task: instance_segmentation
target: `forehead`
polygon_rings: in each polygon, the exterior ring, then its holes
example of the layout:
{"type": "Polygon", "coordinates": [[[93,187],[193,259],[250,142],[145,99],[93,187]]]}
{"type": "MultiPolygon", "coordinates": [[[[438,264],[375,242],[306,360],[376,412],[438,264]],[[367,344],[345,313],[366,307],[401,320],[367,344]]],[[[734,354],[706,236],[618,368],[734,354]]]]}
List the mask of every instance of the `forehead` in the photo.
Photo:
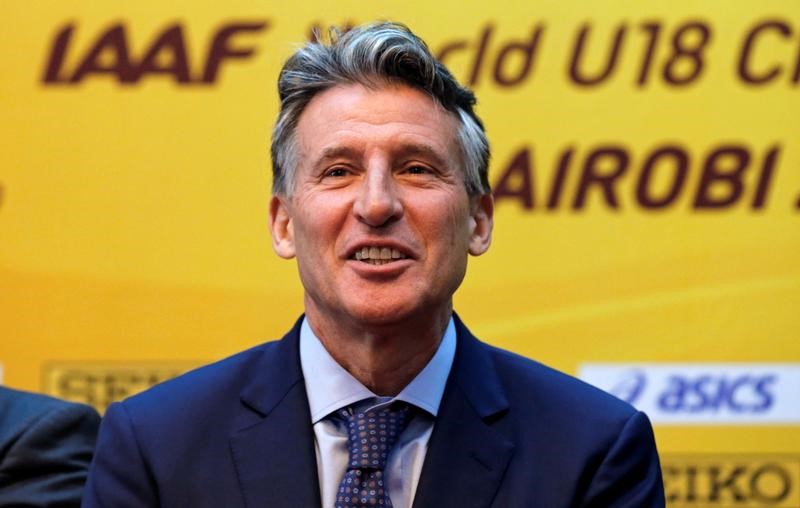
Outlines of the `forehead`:
{"type": "Polygon", "coordinates": [[[335,86],[318,94],[308,104],[300,117],[296,133],[300,162],[313,163],[325,154],[350,152],[363,153],[379,148],[388,152],[417,151],[430,151],[448,163],[455,163],[457,159],[457,144],[456,139],[458,123],[454,114],[450,113],[424,92],[405,85],[389,85],[375,89],[356,84],[335,86]]]}

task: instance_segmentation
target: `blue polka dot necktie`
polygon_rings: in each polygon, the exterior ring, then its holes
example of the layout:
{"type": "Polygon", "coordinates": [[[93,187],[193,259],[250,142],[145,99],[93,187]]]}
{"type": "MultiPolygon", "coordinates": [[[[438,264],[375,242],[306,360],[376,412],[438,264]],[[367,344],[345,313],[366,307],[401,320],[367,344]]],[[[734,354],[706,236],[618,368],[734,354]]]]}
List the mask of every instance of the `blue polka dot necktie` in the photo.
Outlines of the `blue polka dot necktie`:
{"type": "Polygon", "coordinates": [[[392,507],[386,487],[384,470],[390,453],[410,418],[408,405],[394,404],[392,406],[355,413],[347,409],[340,410],[340,414],[347,422],[349,459],[348,468],[341,482],[334,508],[376,507],[392,507]]]}

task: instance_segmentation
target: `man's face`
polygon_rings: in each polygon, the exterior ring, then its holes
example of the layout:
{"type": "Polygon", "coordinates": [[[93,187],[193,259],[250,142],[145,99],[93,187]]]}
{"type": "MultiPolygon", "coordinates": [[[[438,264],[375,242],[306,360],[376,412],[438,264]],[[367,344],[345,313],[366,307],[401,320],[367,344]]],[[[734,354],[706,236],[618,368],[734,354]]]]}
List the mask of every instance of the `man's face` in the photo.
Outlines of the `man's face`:
{"type": "Polygon", "coordinates": [[[401,84],[371,90],[359,85],[340,85],[314,96],[300,117],[296,132],[298,155],[292,196],[275,196],[270,207],[274,249],[284,258],[297,257],[299,272],[306,294],[306,310],[310,316],[320,312],[330,319],[349,319],[362,324],[388,324],[430,312],[449,312],[453,293],[462,281],[466,268],[468,252],[477,255],[484,253],[491,242],[492,204],[491,196],[469,197],[466,192],[459,148],[456,142],[457,120],[424,93],[401,84]]]}

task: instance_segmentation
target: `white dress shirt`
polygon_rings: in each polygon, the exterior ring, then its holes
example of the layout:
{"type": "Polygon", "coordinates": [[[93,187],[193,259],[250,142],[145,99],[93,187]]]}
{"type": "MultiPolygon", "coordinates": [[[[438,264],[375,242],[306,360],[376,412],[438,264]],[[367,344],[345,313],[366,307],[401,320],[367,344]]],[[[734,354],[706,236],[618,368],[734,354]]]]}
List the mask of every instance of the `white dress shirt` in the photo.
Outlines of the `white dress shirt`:
{"type": "Polygon", "coordinates": [[[390,454],[385,472],[387,489],[394,508],[411,508],[425,457],[429,440],[455,354],[456,338],[454,323],[451,318],[436,353],[422,370],[396,397],[379,397],[359,382],[334,360],[316,336],[306,320],[302,324],[300,334],[300,357],[315,438],[315,446],[322,504],[322,508],[334,508],[340,482],[347,468],[348,457],[347,432],[344,421],[335,414],[340,408],[351,407],[358,411],[397,401],[403,401],[420,409],[404,431],[390,454]]]}

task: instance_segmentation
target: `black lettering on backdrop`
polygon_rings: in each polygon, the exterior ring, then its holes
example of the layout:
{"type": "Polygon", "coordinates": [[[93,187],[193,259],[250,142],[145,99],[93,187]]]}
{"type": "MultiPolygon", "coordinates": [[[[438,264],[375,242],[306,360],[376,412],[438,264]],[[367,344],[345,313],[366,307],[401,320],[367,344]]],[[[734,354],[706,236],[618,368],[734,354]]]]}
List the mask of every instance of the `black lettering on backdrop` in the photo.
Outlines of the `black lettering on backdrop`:
{"type": "Polygon", "coordinates": [[[731,499],[737,503],[744,501],[746,497],[738,487],[737,482],[746,470],[745,466],[740,466],[724,471],[719,466],[711,466],[708,470],[708,474],[710,482],[710,492],[708,496],[708,501],[713,502],[718,502],[722,499],[726,491],[730,496],[724,496],[731,499]]]}
{"type": "Polygon", "coordinates": [[[706,160],[701,176],[694,202],[694,208],[724,208],[736,202],[740,197],[744,189],[743,175],[750,162],[750,152],[741,146],[724,146],[712,151],[706,160]]]}
{"type": "MultiPolygon", "coordinates": [[[[645,88],[658,75],[666,86],[681,87],[696,83],[709,65],[706,59],[706,51],[712,43],[714,28],[708,20],[694,19],[672,24],[662,20],[645,19],[637,23],[621,22],[607,30],[587,20],[576,27],[571,42],[563,53],[554,56],[566,60],[567,82],[582,88],[596,87],[611,81],[627,61],[633,60],[634,75],[629,78],[638,89],[645,88]]],[[[233,40],[248,32],[257,33],[269,27],[266,19],[223,24],[211,37],[203,68],[192,72],[183,23],[172,23],[153,36],[151,43],[140,59],[130,53],[129,30],[122,22],[112,23],[94,37],[94,42],[72,70],[64,67],[75,45],[73,39],[78,29],[75,23],[67,23],[58,29],[50,45],[41,80],[46,85],[65,85],[79,83],[94,75],[112,75],[120,84],[132,84],[151,74],[170,75],[176,83],[207,85],[216,82],[221,63],[226,60],[251,58],[258,48],[254,45],[235,44],[233,40]]],[[[467,59],[466,73],[461,79],[471,87],[482,86],[489,77],[495,85],[506,89],[529,84],[535,75],[535,63],[543,57],[542,48],[548,26],[543,20],[531,23],[528,30],[511,37],[504,37],[499,26],[488,20],[473,36],[454,37],[441,43],[433,52],[444,62],[449,63],[455,54],[464,53],[467,59]]],[[[784,78],[793,85],[800,83],[800,33],[786,20],[777,17],[758,21],[741,34],[741,42],[730,56],[737,80],[752,86],[763,86],[784,78]],[[784,50],[780,55],[762,49],[768,44],[777,44],[784,50]]],[[[307,37],[312,40],[328,26],[316,21],[309,27],[307,37]]],[[[347,20],[338,27],[344,32],[357,24],[354,20],[347,20]]]]}
{"type": "Polygon", "coordinates": [[[171,74],[177,83],[191,83],[188,59],[185,57],[188,53],[185,46],[183,30],[181,24],[175,24],[166,28],[156,39],[143,57],[137,73],[137,79],[145,74],[171,74]],[[159,64],[159,57],[162,53],[168,55],[170,64],[165,65],[159,64]]]}
{"type": "MultiPolygon", "coordinates": [[[[637,88],[644,88],[659,76],[665,85],[683,87],[698,82],[710,64],[707,60],[707,51],[713,42],[715,28],[708,20],[690,19],[674,25],[662,20],[644,20],[638,23],[621,22],[607,30],[587,21],[577,26],[565,53],[554,57],[566,59],[567,82],[585,89],[609,83],[628,60],[633,60],[635,72],[632,82],[637,88]]],[[[501,28],[489,20],[474,37],[459,37],[443,42],[434,53],[447,64],[454,54],[465,52],[469,55],[467,70],[462,80],[473,88],[484,84],[483,76],[492,77],[494,86],[515,87],[528,84],[534,76],[534,63],[546,55],[540,52],[547,25],[542,20],[531,26],[530,37],[501,42],[499,48],[494,47],[501,28]],[[512,68],[506,60],[512,55],[519,63],[512,68]],[[483,72],[491,68],[493,73],[483,72]]],[[[730,62],[736,69],[735,77],[748,85],[761,85],[771,83],[785,75],[794,86],[800,82],[800,40],[791,45],[784,43],[787,52],[793,51],[793,61],[785,55],[778,57],[771,53],[758,50],[761,44],[787,41],[800,35],[785,19],[774,18],[758,22],[741,35],[741,44],[733,49],[730,62]]],[[[727,68],[726,62],[716,68],[727,68]]]]}
{"type": "MultiPolygon", "coordinates": [[[[629,55],[637,60],[638,72],[634,83],[641,88],[650,82],[655,57],[664,43],[661,36],[665,27],[661,21],[647,21],[638,25],[646,39],[643,46],[636,40],[629,42],[628,23],[620,23],[613,32],[604,39],[601,35],[592,34],[593,28],[592,23],[584,23],[577,32],[569,60],[569,70],[568,75],[571,83],[585,87],[600,85],[608,81],[620,66],[623,57],[629,55]],[[585,61],[586,53],[605,54],[602,64],[592,71],[587,71],[585,61]]],[[[661,73],[665,83],[675,86],[684,86],[695,82],[700,76],[705,66],[704,54],[711,37],[711,26],[703,21],[689,21],[677,26],[670,39],[667,58],[661,64],[661,73]]]]}
{"type": "Polygon", "coordinates": [[[637,183],[636,192],[637,201],[645,208],[657,209],[669,206],[676,200],[684,186],[689,167],[689,158],[685,150],[680,147],[668,145],[653,151],[644,162],[642,172],[637,183]],[[652,181],[657,168],[673,168],[671,179],[671,184],[667,192],[662,197],[654,196],[652,181]],[[672,160],[672,165],[663,164],[658,164],[663,160],[672,160]]]}
{"type": "Polygon", "coordinates": [[[566,208],[576,211],[599,206],[611,210],[623,210],[622,196],[629,196],[630,206],[649,211],[661,211],[676,207],[683,196],[689,196],[688,206],[696,210],[731,210],[743,205],[756,212],[768,206],[773,182],[776,176],[782,147],[776,143],[762,150],[742,144],[730,143],[712,147],[707,154],[699,157],[675,142],[655,146],[638,157],[629,147],[619,144],[603,144],[587,150],[569,146],[559,151],[552,166],[534,161],[535,152],[531,146],[520,147],[497,169],[493,187],[497,203],[515,201],[525,210],[534,212],[538,205],[551,213],[566,208]],[[537,190],[545,198],[543,208],[536,199],[537,190]],[[535,174],[546,167],[545,174],[535,174]],[[534,182],[542,183],[541,188],[535,187],[534,182]],[[598,199],[590,201],[591,195],[598,199]]]}
{"type": "Polygon", "coordinates": [[[711,31],[708,24],[698,21],[683,24],[676,32],[671,42],[672,52],[663,69],[663,76],[666,82],[678,86],[694,82],[700,75],[705,65],[704,52],[711,38],[711,31]],[[681,64],[689,69],[684,75],[680,72],[681,64]]]}
{"type": "MultiPolygon", "coordinates": [[[[737,67],[738,77],[744,82],[751,85],[765,85],[773,82],[778,78],[785,74],[788,69],[780,63],[780,59],[776,58],[774,53],[762,52],[758,51],[759,46],[765,41],[781,41],[789,39],[795,35],[790,25],[781,19],[769,19],[755,24],[746,34],[739,52],[737,67]]],[[[800,52],[796,41],[793,48],[784,44],[780,45],[788,50],[795,49],[795,64],[794,71],[790,79],[791,83],[796,85],[800,80],[800,52]]]]}
{"type": "Polygon", "coordinates": [[[592,75],[588,75],[581,65],[586,46],[586,41],[588,36],[591,31],[591,25],[587,22],[579,30],[574,44],[574,48],[570,58],[569,75],[573,83],[586,86],[595,85],[599,84],[606,80],[616,68],[619,57],[620,51],[627,29],[626,25],[622,24],[616,30],[607,55],[604,66],[592,75]]]}
{"type": "Polygon", "coordinates": [[[267,20],[225,23],[217,29],[210,41],[203,69],[192,73],[183,25],[179,23],[170,24],[154,36],[151,43],[140,59],[131,54],[128,31],[123,23],[113,23],[99,34],[87,52],[79,58],[79,63],[72,72],[64,68],[67,57],[71,50],[76,26],[70,22],[55,34],[41,82],[50,85],[78,84],[95,75],[104,74],[113,76],[119,83],[128,85],[137,83],[147,75],[169,75],[176,83],[210,85],[217,81],[221,65],[226,60],[251,58],[255,53],[256,47],[252,45],[236,44],[234,39],[248,33],[259,33],[268,27],[267,20]]]}
{"type": "Polygon", "coordinates": [[[762,503],[777,503],[784,500],[789,495],[792,485],[792,479],[784,467],[777,463],[771,462],[764,465],[755,470],[750,479],[749,486],[753,498],[762,503]],[[774,488],[775,484],[779,486],[779,490],[774,488]]]}
{"type": "MultiPolygon", "coordinates": [[[[114,24],[108,30],[100,35],[95,43],[84,57],[69,81],[75,83],[80,82],[87,74],[108,74],[115,75],[120,83],[132,83],[136,81],[137,75],[136,68],[131,64],[125,29],[122,24],[114,24]],[[103,53],[114,55],[110,63],[102,62],[103,53]]],[[[67,51],[58,51],[62,55],[67,51]]],[[[71,29],[68,33],[72,33],[71,29]]]]}
{"type": "Polygon", "coordinates": [[[547,208],[551,210],[558,208],[560,200],[574,151],[574,147],[568,147],[562,154],[557,165],[547,203],[547,208]]]}
{"type": "Polygon", "coordinates": [[[630,158],[626,149],[616,146],[600,147],[592,151],[586,159],[573,203],[572,208],[577,210],[584,208],[588,192],[593,187],[601,191],[607,205],[613,209],[620,208],[616,193],[616,182],[625,172],[628,168],[630,158]],[[603,161],[609,161],[606,166],[610,165],[611,169],[603,168],[603,161]]]}
{"type": "Polygon", "coordinates": [[[525,148],[517,152],[507,167],[500,176],[493,188],[494,197],[498,200],[509,198],[518,199],[524,209],[531,209],[534,207],[533,184],[533,173],[531,165],[529,149],[525,148]]]}
{"type": "Polygon", "coordinates": [[[219,71],[221,62],[225,59],[237,58],[242,59],[250,57],[255,53],[255,48],[251,47],[232,47],[231,39],[238,33],[247,32],[258,32],[264,29],[267,25],[266,20],[261,22],[239,23],[234,23],[223,26],[215,33],[209,51],[206,65],[203,74],[202,82],[209,84],[215,82],[219,71]]]}
{"type": "MultiPolygon", "coordinates": [[[[685,194],[693,192],[692,205],[695,210],[726,210],[748,199],[750,210],[767,208],[782,148],[777,144],[762,152],[742,145],[721,145],[700,161],[683,147],[666,145],[656,148],[639,163],[625,147],[602,146],[581,156],[574,146],[560,152],[552,171],[553,177],[542,196],[545,209],[553,211],[568,207],[577,211],[593,205],[619,210],[621,187],[633,188],[633,205],[648,210],[664,210],[673,207],[685,194]],[[578,184],[570,187],[569,180],[574,165],[578,184]],[[617,164],[611,172],[604,172],[601,164],[617,164]],[[601,197],[599,205],[589,203],[590,195],[601,197]],[[657,187],[657,182],[668,182],[667,188],[657,187]]],[[[77,25],[69,22],[57,29],[49,48],[41,80],[46,85],[75,85],[102,74],[111,77],[121,84],[132,85],[153,74],[166,76],[183,85],[210,85],[217,82],[225,61],[252,58],[259,46],[238,39],[263,32],[269,25],[264,19],[224,23],[210,35],[202,67],[192,69],[184,23],[171,23],[152,36],[141,57],[131,53],[129,28],[120,22],[111,23],[88,39],[92,42],[82,54],[75,54],[77,25]]],[[[706,20],[690,19],[675,24],[653,19],[633,23],[622,22],[602,30],[590,21],[577,25],[571,43],[560,57],[567,58],[567,81],[582,88],[596,87],[612,80],[628,58],[634,60],[632,84],[641,89],[660,78],[665,85],[680,87],[698,82],[709,65],[705,56],[713,40],[714,27],[706,20]]],[[[488,20],[474,36],[458,37],[442,43],[434,53],[445,62],[461,53],[467,59],[465,82],[475,88],[490,79],[494,85],[508,89],[532,83],[549,25],[542,21],[531,23],[527,30],[508,38],[494,22],[488,20]]],[[[786,19],[775,17],[758,20],[741,33],[741,43],[731,56],[736,78],[749,86],[762,86],[784,80],[796,86],[800,81],[800,31],[786,19]],[[764,48],[784,48],[782,55],[764,48]]],[[[502,171],[496,185],[498,201],[515,200],[526,210],[536,209],[533,149],[525,147],[515,153],[502,171]]],[[[310,40],[324,25],[318,22],[309,27],[310,40]]],[[[349,19],[339,27],[345,32],[357,23],[349,19]]],[[[792,205],[800,211],[800,194],[792,205]]]]}
{"type": "Polygon", "coordinates": [[[772,506],[783,508],[798,507],[797,500],[798,478],[797,473],[800,462],[796,456],[722,455],[690,454],[673,456],[668,455],[662,456],[662,469],[668,505],[678,508],[691,507],[726,508],[734,506],[772,506]]]}
{"type": "Polygon", "coordinates": [[[435,53],[438,59],[447,65],[455,53],[466,51],[470,58],[469,70],[466,77],[463,81],[471,87],[475,87],[479,84],[484,68],[489,67],[493,70],[491,76],[495,84],[501,87],[514,87],[526,82],[533,74],[534,65],[537,59],[545,31],[545,25],[540,23],[530,27],[529,35],[516,39],[508,39],[500,42],[498,48],[492,45],[495,26],[491,23],[487,23],[482,29],[476,39],[471,42],[466,39],[458,39],[444,43],[435,53]]]}
{"type": "Polygon", "coordinates": [[[196,364],[188,364],[180,363],[170,364],[159,362],[151,364],[111,364],[51,364],[44,369],[44,392],[57,397],[91,405],[102,412],[110,403],[130,396],[156,384],[175,377],[193,368],[196,364]]]}
{"type": "Polygon", "coordinates": [[[773,175],[775,171],[778,157],[781,149],[777,146],[772,146],[765,155],[753,200],[752,203],[752,208],[756,209],[760,209],[764,207],[767,200],[768,194],[772,180],[773,175]]]}

